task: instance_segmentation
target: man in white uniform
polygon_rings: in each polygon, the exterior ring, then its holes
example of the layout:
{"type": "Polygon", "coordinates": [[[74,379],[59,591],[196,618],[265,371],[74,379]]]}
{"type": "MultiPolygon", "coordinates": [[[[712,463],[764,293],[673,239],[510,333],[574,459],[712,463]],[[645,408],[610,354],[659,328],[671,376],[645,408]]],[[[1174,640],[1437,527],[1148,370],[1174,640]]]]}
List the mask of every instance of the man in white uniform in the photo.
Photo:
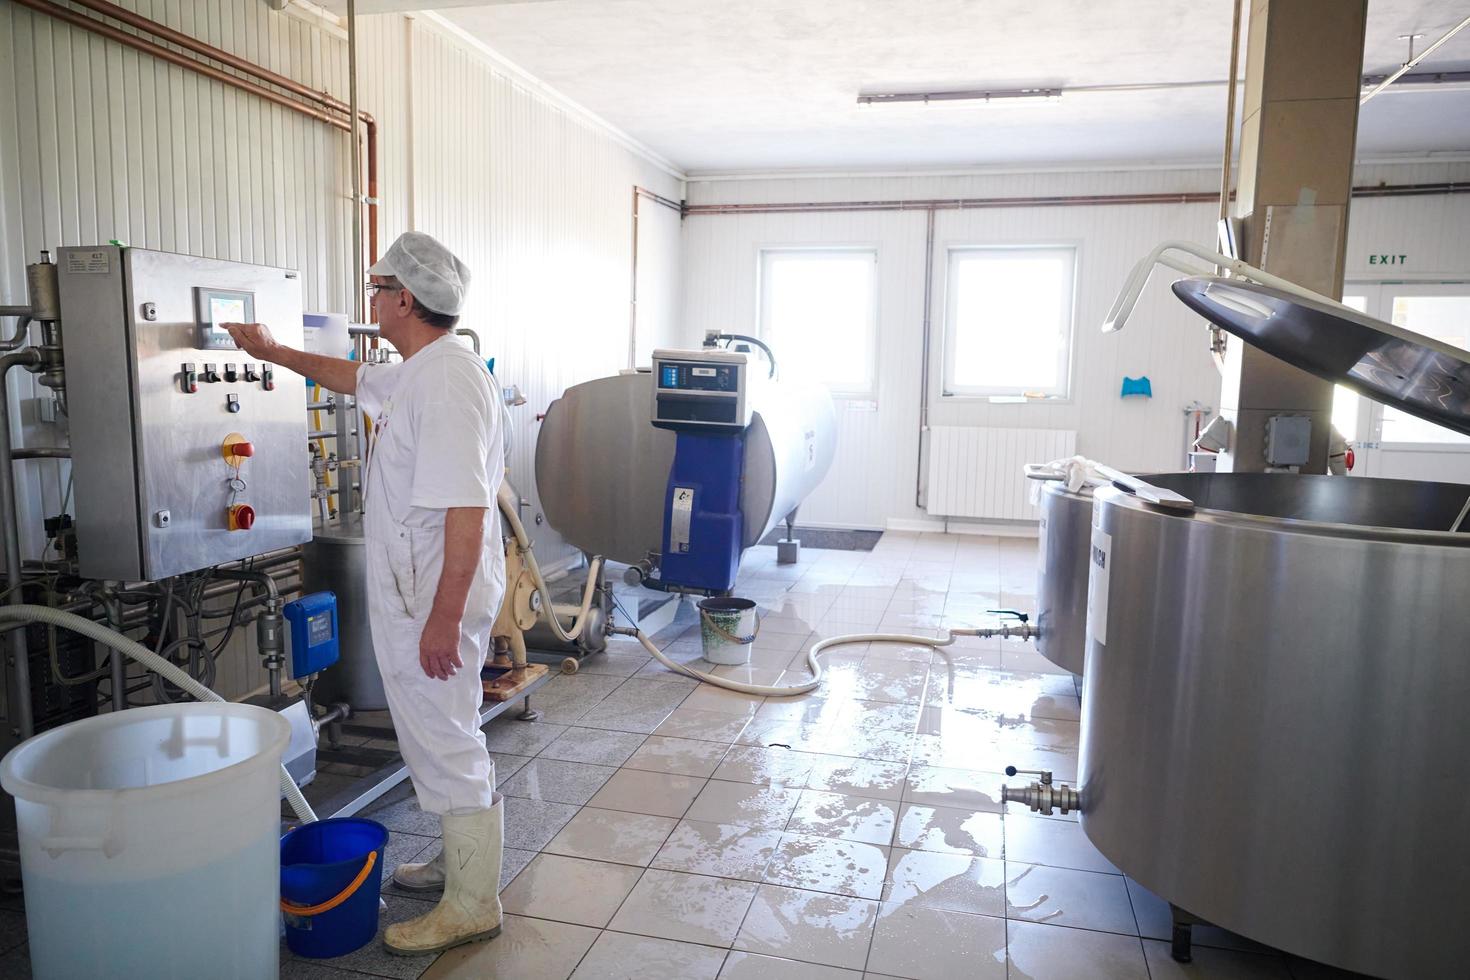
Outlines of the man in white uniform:
{"type": "Polygon", "coordinates": [[[481,680],[493,623],[505,589],[505,571],[496,498],[503,474],[500,392],[484,363],[452,334],[469,280],[468,268],[431,236],[411,231],[399,237],[369,273],[380,335],[403,355],[401,364],[371,365],[298,351],[277,344],[262,324],[228,324],[237,344],[252,356],[311,377],[333,391],[356,394],[360,408],[374,420],[374,441],[364,476],[365,540],[372,637],[396,734],[422,810],[442,817],[443,849],[431,862],[397,868],[394,879],[407,888],[444,890],[440,903],[426,915],[389,927],[384,937],[390,952],[416,955],[498,935],[502,919],[498,892],[503,840],[503,809],[479,720],[481,680]]]}

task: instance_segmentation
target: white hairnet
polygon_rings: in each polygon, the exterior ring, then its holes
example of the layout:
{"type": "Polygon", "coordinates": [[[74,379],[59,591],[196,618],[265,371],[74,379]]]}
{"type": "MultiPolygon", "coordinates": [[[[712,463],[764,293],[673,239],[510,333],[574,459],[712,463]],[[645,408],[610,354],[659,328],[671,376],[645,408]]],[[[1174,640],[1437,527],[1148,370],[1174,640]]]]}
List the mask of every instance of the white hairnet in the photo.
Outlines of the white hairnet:
{"type": "Polygon", "coordinates": [[[395,278],[412,293],[413,297],[430,310],[440,314],[456,315],[460,313],[470,279],[469,268],[434,237],[421,232],[412,231],[401,234],[392,244],[382,258],[367,271],[371,275],[395,278]]]}

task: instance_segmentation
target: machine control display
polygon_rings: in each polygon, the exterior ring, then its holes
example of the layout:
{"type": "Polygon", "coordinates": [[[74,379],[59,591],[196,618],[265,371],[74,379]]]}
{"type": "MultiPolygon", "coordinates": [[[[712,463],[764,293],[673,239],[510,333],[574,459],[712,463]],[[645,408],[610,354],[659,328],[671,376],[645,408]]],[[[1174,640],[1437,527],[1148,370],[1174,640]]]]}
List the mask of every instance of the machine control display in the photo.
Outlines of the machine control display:
{"type": "Polygon", "coordinates": [[[220,324],[234,322],[253,322],[255,317],[253,292],[195,286],[196,323],[198,334],[197,348],[207,350],[237,350],[237,345],[220,324]]]}
{"type": "Polygon", "coordinates": [[[739,365],[709,364],[703,365],[673,362],[660,362],[659,388],[674,390],[701,391],[735,394],[739,387],[739,365]]]}
{"type": "Polygon", "coordinates": [[[312,616],[307,619],[307,626],[308,644],[314,646],[328,642],[333,638],[333,619],[331,611],[327,611],[312,616]]]}

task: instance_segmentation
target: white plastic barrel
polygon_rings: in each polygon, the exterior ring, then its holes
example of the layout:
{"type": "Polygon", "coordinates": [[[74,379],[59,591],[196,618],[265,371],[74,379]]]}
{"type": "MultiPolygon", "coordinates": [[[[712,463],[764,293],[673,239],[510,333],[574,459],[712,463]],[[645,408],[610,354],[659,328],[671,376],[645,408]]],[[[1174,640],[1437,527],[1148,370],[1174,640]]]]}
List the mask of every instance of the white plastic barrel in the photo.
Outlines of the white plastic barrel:
{"type": "Polygon", "coordinates": [[[72,723],[23,742],[0,760],[0,785],[15,798],[32,967],[37,980],[86,977],[211,978],[274,978],[278,975],[280,795],[278,769],[290,735],[290,724],[272,710],[234,703],[193,703],[132,709],[72,723]]]}

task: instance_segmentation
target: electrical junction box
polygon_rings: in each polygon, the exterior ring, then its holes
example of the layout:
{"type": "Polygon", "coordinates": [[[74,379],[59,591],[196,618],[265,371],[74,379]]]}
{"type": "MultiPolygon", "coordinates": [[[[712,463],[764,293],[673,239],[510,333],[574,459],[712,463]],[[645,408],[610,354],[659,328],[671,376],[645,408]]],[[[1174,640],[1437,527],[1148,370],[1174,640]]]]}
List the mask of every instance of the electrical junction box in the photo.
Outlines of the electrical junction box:
{"type": "Polygon", "coordinates": [[[311,594],[286,604],[282,611],[288,625],[287,642],[291,665],[291,677],[298,679],[316,673],[336,663],[339,658],[339,640],[336,598],[334,592],[324,591],[311,594]]]}
{"type": "Polygon", "coordinates": [[[1310,452],[1311,420],[1308,416],[1272,416],[1267,421],[1266,446],[1266,462],[1273,466],[1299,466],[1307,464],[1310,452]]]}
{"type": "Polygon", "coordinates": [[[301,283],[294,271],[120,246],[60,248],[58,266],[80,573],[83,577],[132,581],[155,580],[304,543],[312,538],[305,379],[255,360],[238,349],[220,325],[238,317],[265,322],[284,345],[303,347],[301,283]]]}

